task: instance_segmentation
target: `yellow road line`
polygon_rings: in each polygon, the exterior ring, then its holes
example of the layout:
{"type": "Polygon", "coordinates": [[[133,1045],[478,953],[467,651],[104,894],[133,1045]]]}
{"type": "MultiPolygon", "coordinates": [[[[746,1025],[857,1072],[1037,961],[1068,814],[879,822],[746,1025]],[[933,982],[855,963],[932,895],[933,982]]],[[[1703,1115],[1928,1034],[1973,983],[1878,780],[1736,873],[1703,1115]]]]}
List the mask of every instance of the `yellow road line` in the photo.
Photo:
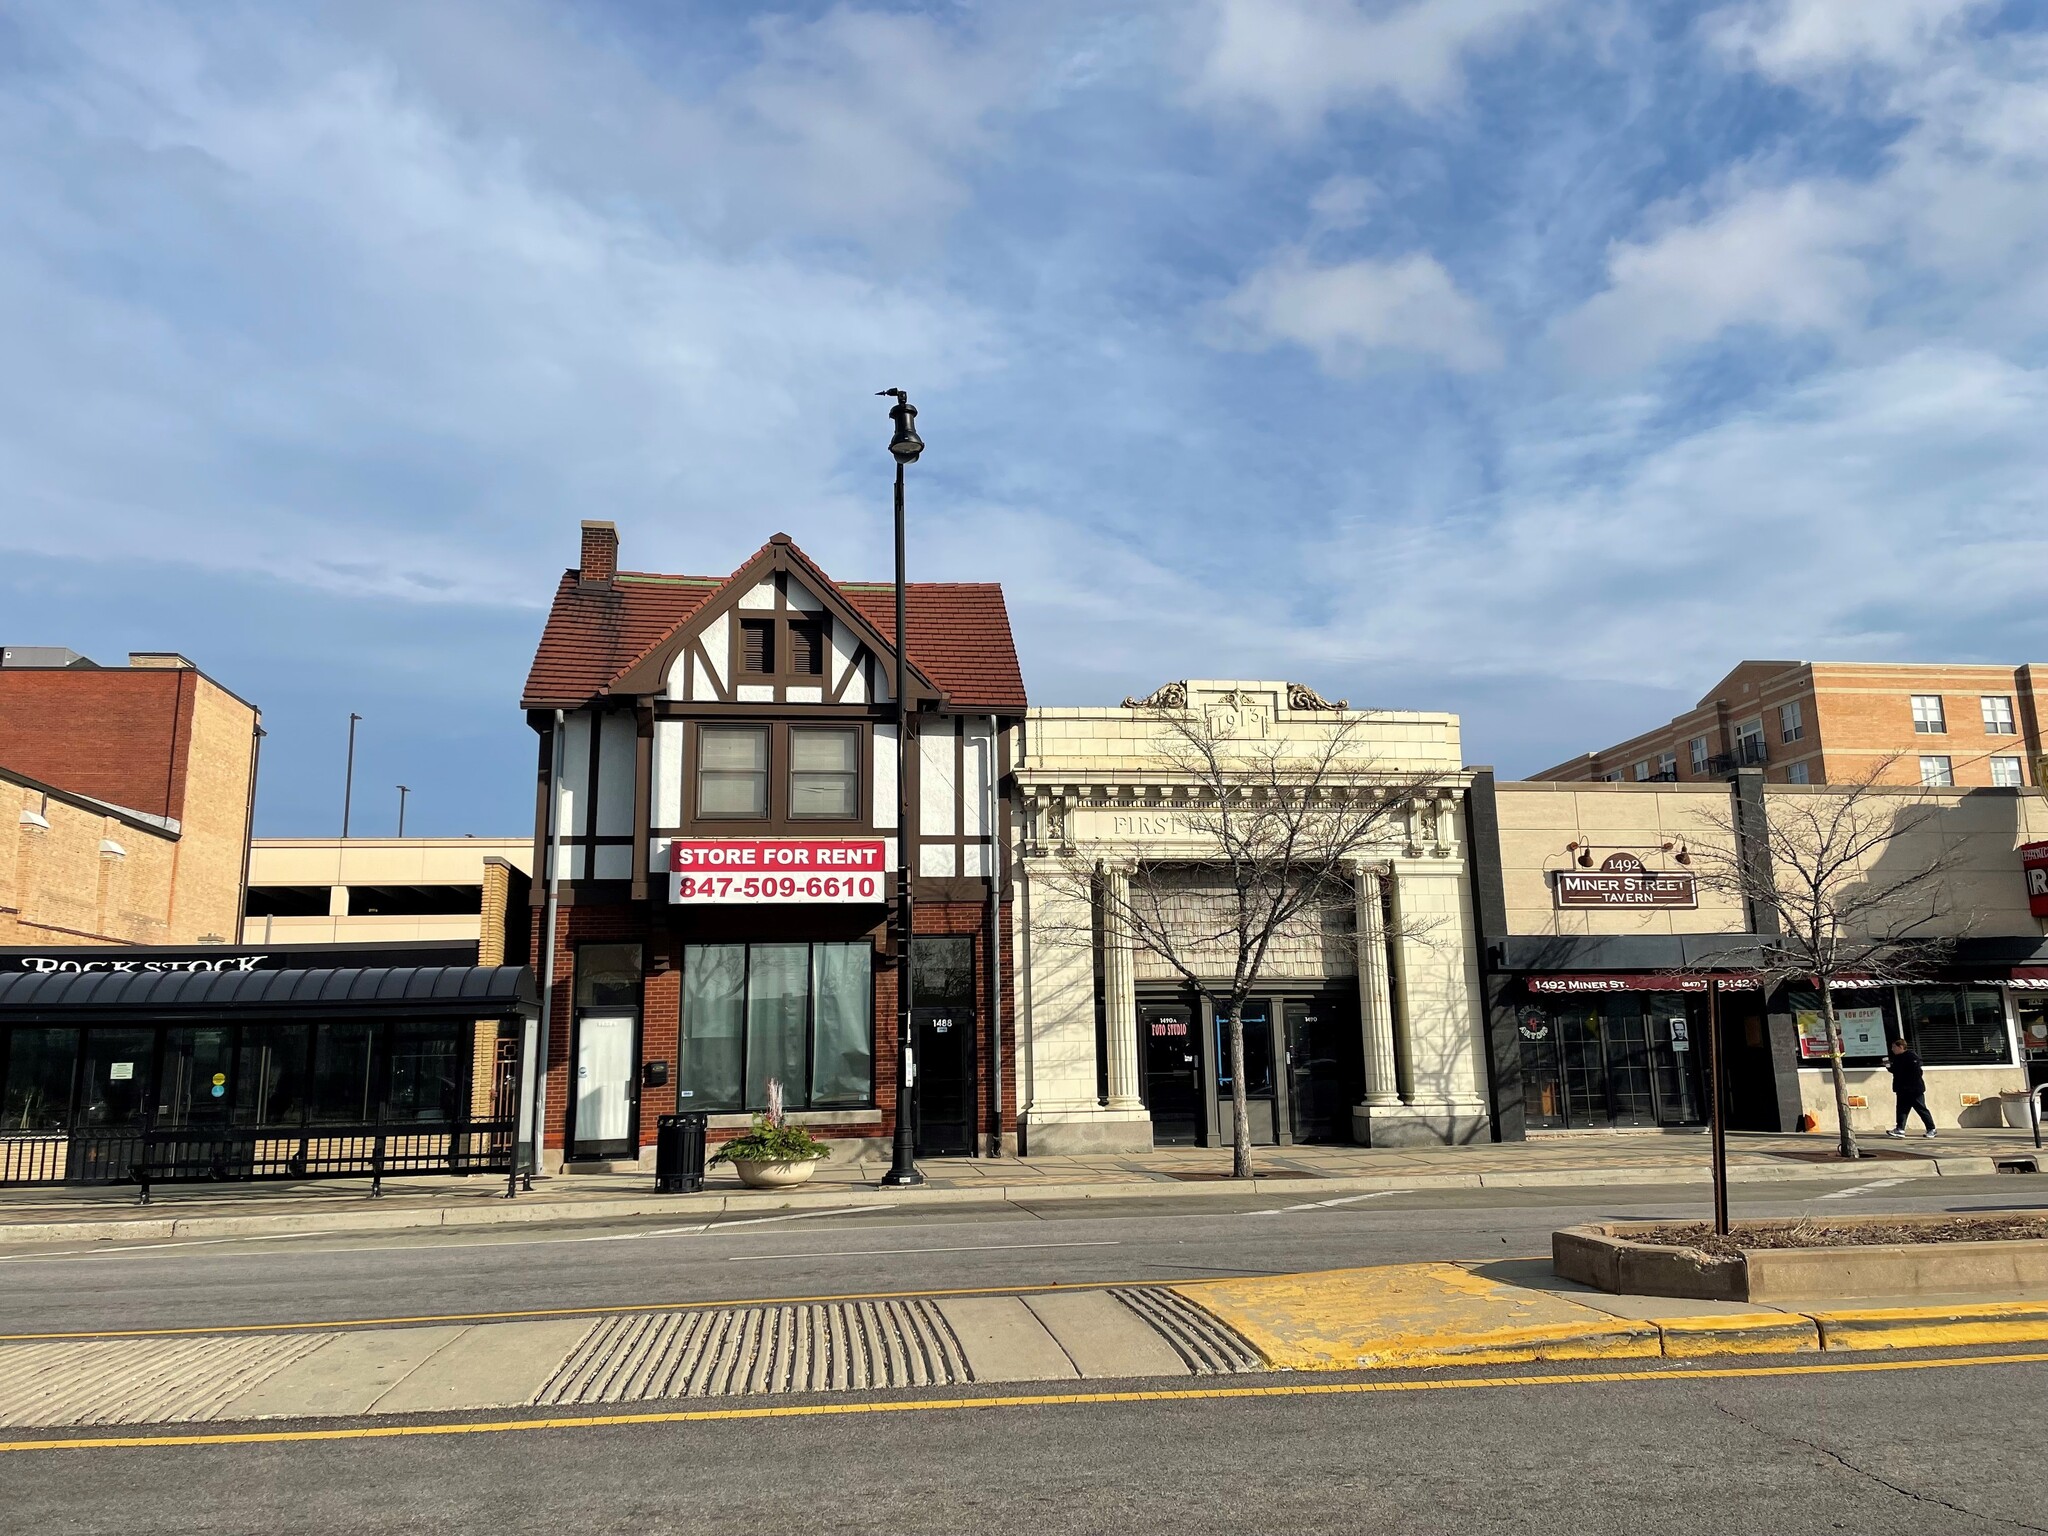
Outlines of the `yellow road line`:
{"type": "Polygon", "coordinates": [[[997,1294],[1002,1295],[1177,1283],[1156,1279],[1059,1282],[1020,1286],[987,1286],[863,1293],[667,1301],[651,1303],[559,1307],[484,1312],[175,1327],[0,1334],[0,1342],[35,1342],[352,1329],[447,1323],[470,1323],[535,1318],[615,1315],[662,1311],[997,1294]]]}
{"type": "Polygon", "coordinates": [[[1797,1365],[1680,1369],[1668,1368],[1449,1379],[1437,1378],[1341,1383],[1295,1383],[1261,1386],[1244,1385],[1091,1393],[1083,1392],[663,1411],[474,1422],[363,1426],[317,1430],[244,1431],[213,1434],[110,1436],[0,1442],[0,1454],[51,1450],[160,1448],[362,1440],[504,1433],[558,1429],[805,1418],[1111,1403],[1142,1403],[1360,1395],[1481,1388],[1500,1388],[1849,1374],[2048,1362],[2048,1351],[2036,1353],[1797,1365]]]}

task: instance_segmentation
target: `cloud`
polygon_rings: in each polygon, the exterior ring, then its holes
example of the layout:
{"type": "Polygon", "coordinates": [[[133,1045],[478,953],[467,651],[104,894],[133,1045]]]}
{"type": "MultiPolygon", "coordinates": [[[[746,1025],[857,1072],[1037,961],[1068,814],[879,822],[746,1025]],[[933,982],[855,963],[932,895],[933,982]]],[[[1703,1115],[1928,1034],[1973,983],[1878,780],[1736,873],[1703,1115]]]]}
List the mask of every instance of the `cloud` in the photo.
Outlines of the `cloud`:
{"type": "Polygon", "coordinates": [[[1479,305],[1461,291],[1436,259],[1421,252],[1386,261],[1360,260],[1317,266],[1298,250],[1282,256],[1252,274],[1219,307],[1227,343],[1255,350],[1286,343],[1309,350],[1326,373],[1348,373],[1395,354],[1434,360],[1456,371],[1469,372],[1499,367],[1503,352],[1479,305]]]}
{"type": "Polygon", "coordinates": [[[1701,23],[1706,36],[1719,48],[1759,71],[1780,79],[1795,79],[1863,65],[1905,70],[1969,22],[1996,9],[2001,0],[1754,0],[1713,12],[1701,23]]]}
{"type": "Polygon", "coordinates": [[[1191,86],[1193,99],[1205,105],[1262,111],[1291,133],[1305,133],[1330,112],[1387,98],[1418,112],[1434,112],[1454,103],[1462,92],[1467,55],[1502,42],[1552,0],[1397,0],[1387,4],[1360,0],[1215,0],[1207,18],[1208,34],[1191,86]]]}
{"type": "Polygon", "coordinates": [[[1708,341],[1730,327],[1752,325],[1787,334],[1814,332],[1838,335],[1861,323],[1876,287],[1860,251],[1883,232],[1875,211],[1861,191],[1835,184],[1804,182],[1788,186],[1739,191],[1697,221],[1674,224],[1643,240],[1617,243],[1608,253],[1608,287],[1556,324],[1555,335],[1576,365],[1597,370],[1622,370],[1643,366],[1673,347],[1708,341]]]}

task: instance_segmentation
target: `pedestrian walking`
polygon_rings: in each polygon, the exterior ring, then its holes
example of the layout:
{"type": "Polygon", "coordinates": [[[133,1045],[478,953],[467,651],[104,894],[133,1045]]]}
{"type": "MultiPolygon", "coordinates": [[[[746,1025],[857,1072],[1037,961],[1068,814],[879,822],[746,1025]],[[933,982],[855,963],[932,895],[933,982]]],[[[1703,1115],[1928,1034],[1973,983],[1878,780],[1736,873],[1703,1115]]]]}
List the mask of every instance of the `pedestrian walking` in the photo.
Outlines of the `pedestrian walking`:
{"type": "Polygon", "coordinates": [[[1909,1113],[1916,1113],[1926,1127],[1925,1134],[1930,1139],[1937,1134],[1935,1122],[1925,1102],[1925,1079],[1921,1060],[1902,1037],[1891,1041],[1886,1067],[1891,1076],[1896,1108],[1895,1126],[1885,1133],[1890,1138],[1903,1139],[1909,1113]]]}

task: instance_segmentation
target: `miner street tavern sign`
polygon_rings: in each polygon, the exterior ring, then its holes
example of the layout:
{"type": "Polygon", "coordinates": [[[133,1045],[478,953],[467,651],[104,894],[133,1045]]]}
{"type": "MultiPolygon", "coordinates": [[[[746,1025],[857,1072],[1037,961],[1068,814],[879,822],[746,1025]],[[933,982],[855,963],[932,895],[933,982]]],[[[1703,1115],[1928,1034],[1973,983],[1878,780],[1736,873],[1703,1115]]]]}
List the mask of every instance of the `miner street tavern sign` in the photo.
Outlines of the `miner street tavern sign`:
{"type": "Polygon", "coordinates": [[[670,845],[670,901],[677,904],[698,905],[789,903],[880,903],[886,898],[886,846],[883,840],[678,839],[670,845]]]}
{"type": "Polygon", "coordinates": [[[1611,853],[1595,872],[1559,871],[1554,876],[1554,903],[1558,909],[1630,907],[1694,908],[1698,905],[1696,878],[1688,873],[1658,873],[1649,871],[1636,855],[1626,852],[1611,853]]]}

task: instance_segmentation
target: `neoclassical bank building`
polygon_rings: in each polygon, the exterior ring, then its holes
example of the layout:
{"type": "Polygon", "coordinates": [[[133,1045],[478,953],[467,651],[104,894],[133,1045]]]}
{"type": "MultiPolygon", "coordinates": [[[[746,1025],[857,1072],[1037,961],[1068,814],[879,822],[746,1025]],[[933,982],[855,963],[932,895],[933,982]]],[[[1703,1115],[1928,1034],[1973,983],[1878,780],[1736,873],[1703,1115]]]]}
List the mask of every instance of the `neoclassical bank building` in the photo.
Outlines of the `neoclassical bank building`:
{"type": "Polygon", "coordinates": [[[1288,682],[1187,680],[1115,707],[1031,709],[1015,774],[1018,1121],[1026,1154],[1134,1151],[1161,1145],[1228,1145],[1232,1132],[1227,1027],[1208,998],[1213,982],[1227,991],[1235,949],[1218,943],[1216,844],[1170,716],[1203,722],[1214,740],[1240,740],[1281,756],[1338,753],[1319,785],[1340,795],[1389,797],[1370,840],[1345,861],[1351,900],[1329,903],[1277,933],[1244,1014],[1246,1095],[1255,1143],[1461,1143],[1490,1138],[1489,1100],[1464,809],[1470,786],[1455,715],[1352,709],[1288,682]],[[1171,946],[1204,985],[1194,986],[1155,948],[1134,941],[1124,914],[1131,879],[1172,882],[1169,923],[1185,913],[1187,944],[1171,946]]]}

